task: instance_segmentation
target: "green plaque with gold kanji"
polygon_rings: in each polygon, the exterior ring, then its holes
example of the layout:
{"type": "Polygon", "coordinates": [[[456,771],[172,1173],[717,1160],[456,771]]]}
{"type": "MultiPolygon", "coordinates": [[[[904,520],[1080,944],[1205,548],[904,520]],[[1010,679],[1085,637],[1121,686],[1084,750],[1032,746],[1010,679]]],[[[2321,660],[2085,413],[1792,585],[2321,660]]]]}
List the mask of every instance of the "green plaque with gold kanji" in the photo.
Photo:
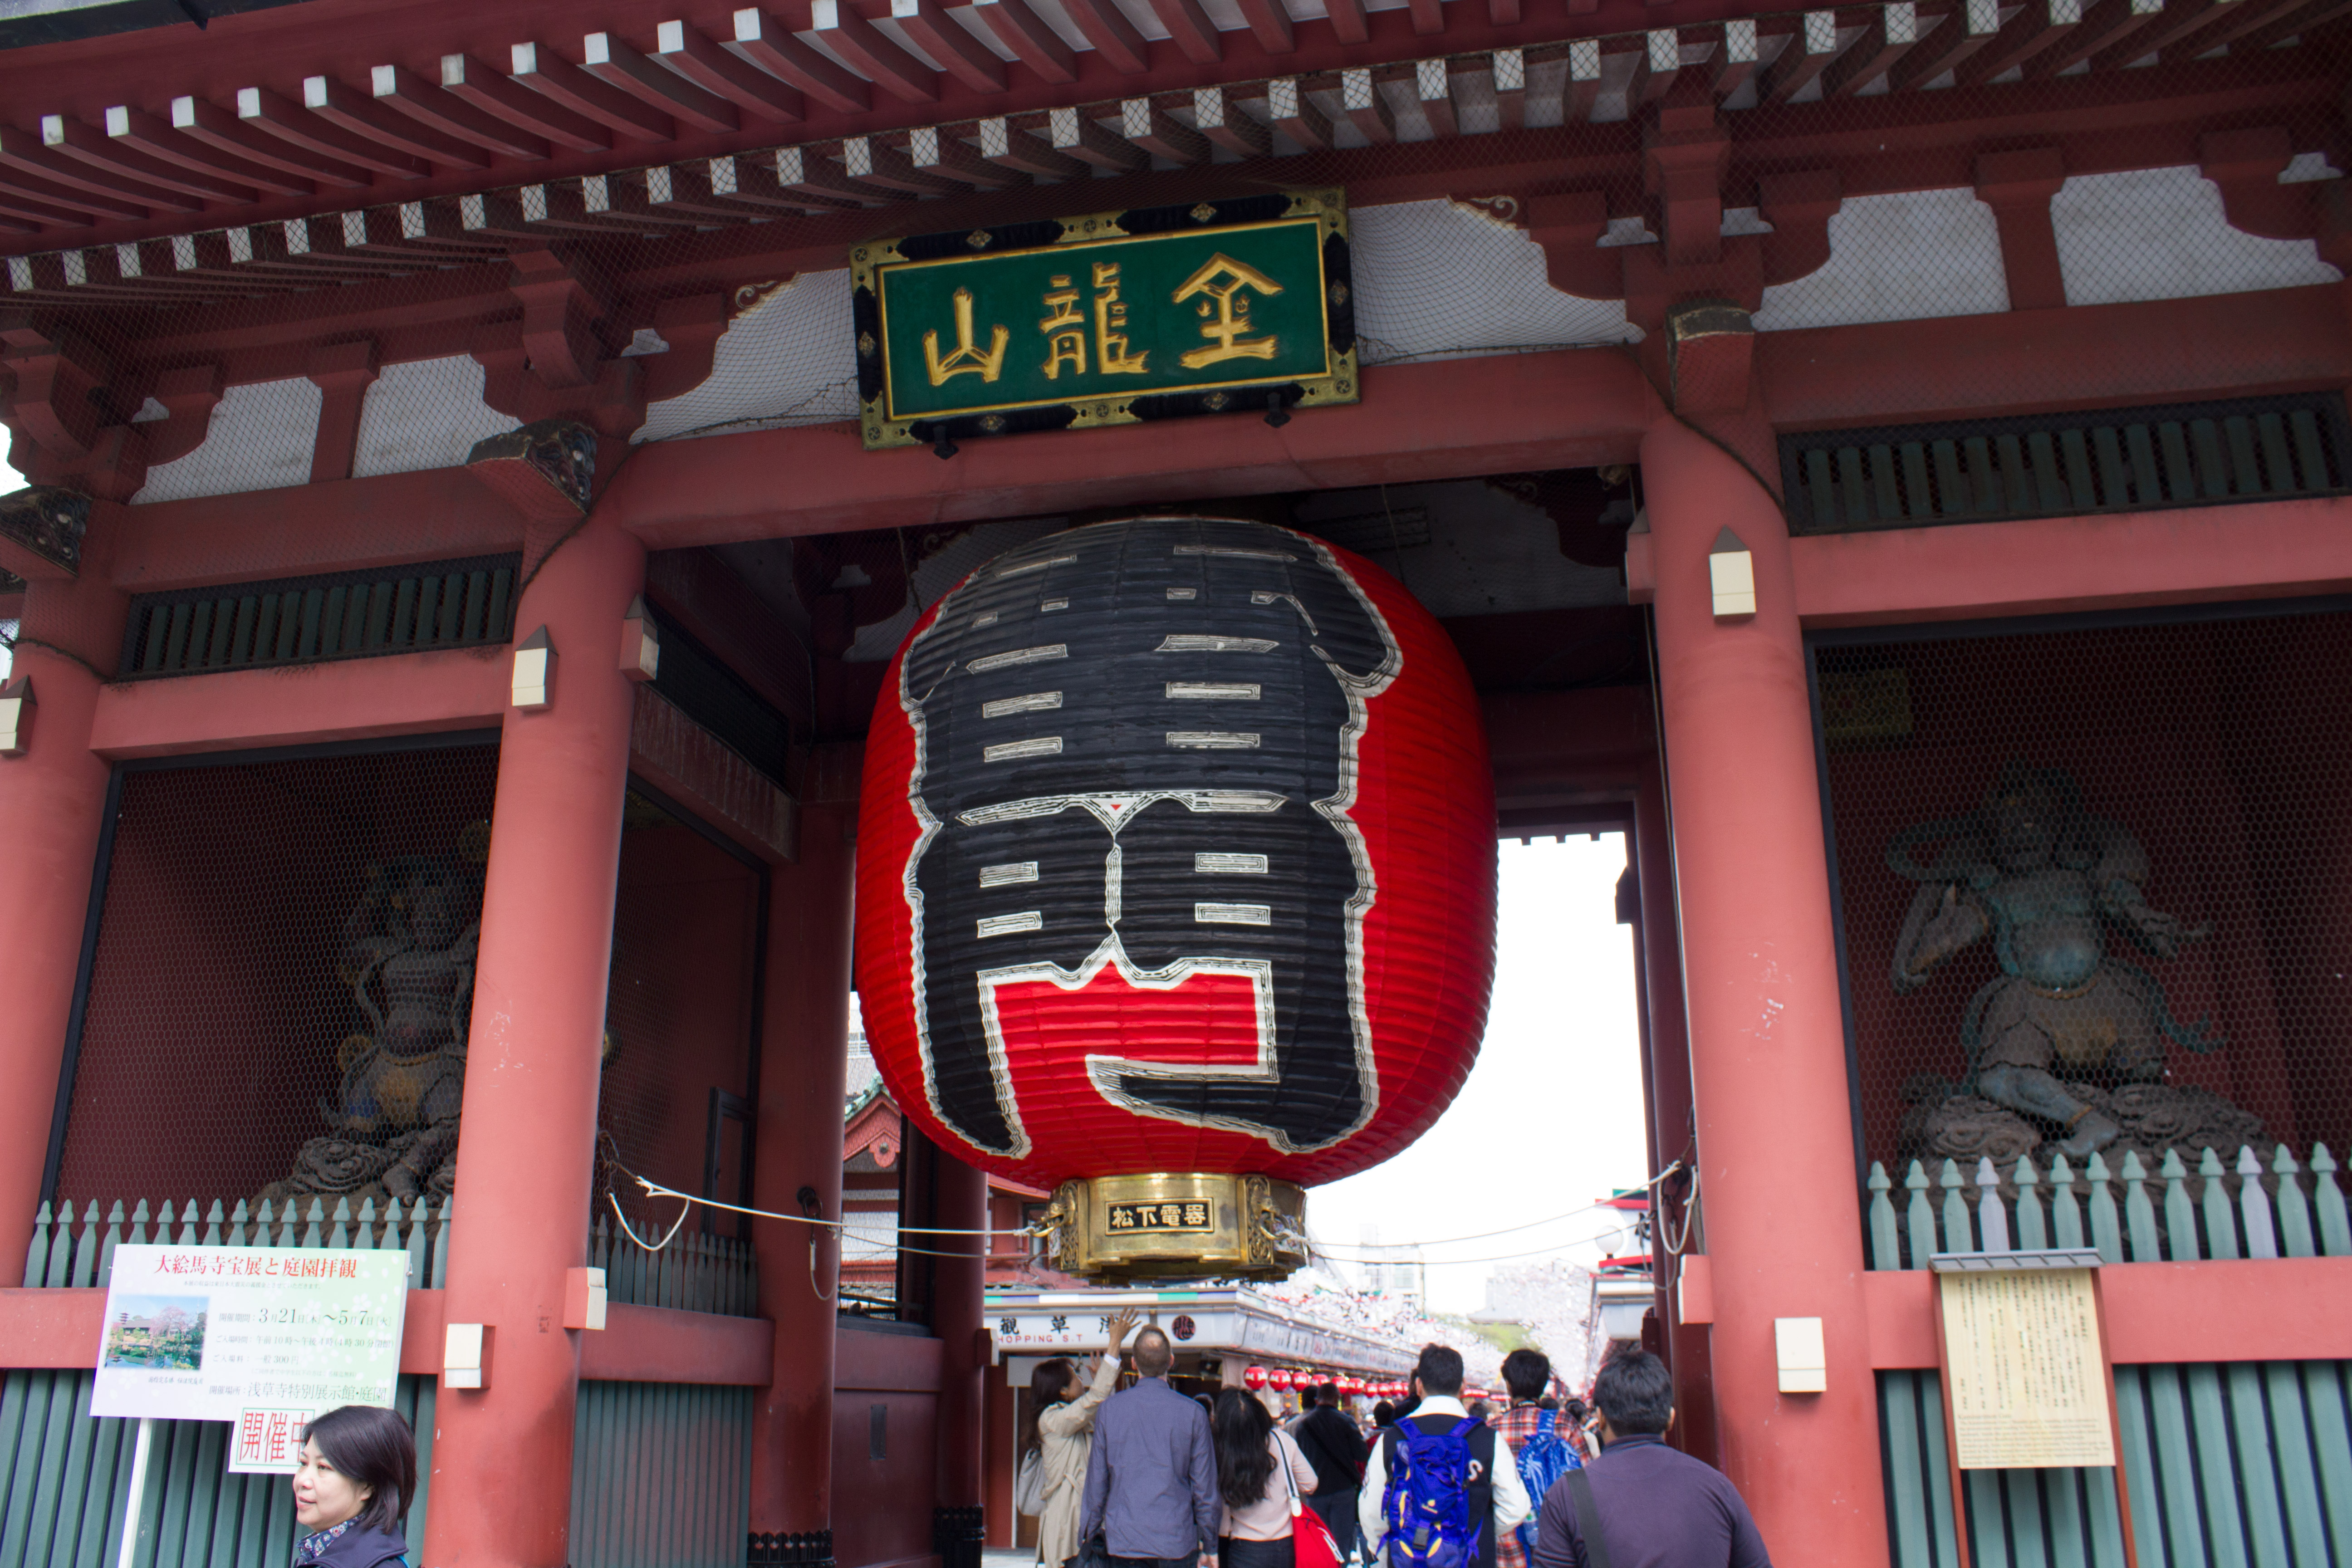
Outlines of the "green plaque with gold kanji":
{"type": "Polygon", "coordinates": [[[1106,214],[866,244],[853,250],[863,436],[868,448],[1206,414],[1257,412],[1279,425],[1291,408],[1359,400],[1344,198],[1337,189],[1106,214]]]}

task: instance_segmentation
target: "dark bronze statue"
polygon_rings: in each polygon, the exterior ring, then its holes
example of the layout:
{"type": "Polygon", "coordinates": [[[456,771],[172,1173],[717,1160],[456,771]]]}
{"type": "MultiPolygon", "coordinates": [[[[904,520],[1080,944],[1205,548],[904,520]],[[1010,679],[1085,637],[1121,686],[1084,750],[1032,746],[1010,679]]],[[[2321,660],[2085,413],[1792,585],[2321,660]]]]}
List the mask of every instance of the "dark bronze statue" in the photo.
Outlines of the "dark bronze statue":
{"type": "Polygon", "coordinates": [[[1895,836],[1886,849],[1886,864],[1898,875],[1920,884],[1895,947],[1891,979],[1898,994],[1923,987],[1939,966],[1990,933],[2002,971],[1970,999],[1962,1026],[1969,1076],[1957,1087],[2058,1129],[2060,1151],[2077,1158],[2113,1143],[2123,1131],[2115,1120],[2069,1089],[2068,1083],[2104,1085],[2162,1083],[2168,1042],[2203,1054],[2224,1041],[2172,1017],[2158,981],[2136,964],[2107,955],[2107,930],[2115,927],[2147,955],[2168,960],[2209,931],[2148,905],[2142,891],[2150,871],[2145,848],[2122,825],[2090,814],[2071,774],[2011,761],[1978,811],[1963,817],[1919,824],[1895,836]],[[1913,859],[1916,847],[1941,841],[1942,848],[1930,866],[1913,859]]]}
{"type": "Polygon", "coordinates": [[[339,1106],[329,1108],[330,1118],[348,1140],[382,1143],[415,1132],[379,1178],[391,1195],[413,1200],[456,1146],[479,927],[480,878],[473,868],[426,857],[404,857],[373,868],[362,898],[346,922],[344,951],[337,970],[371,1028],[346,1037],[337,1053],[342,1075],[339,1106]]]}

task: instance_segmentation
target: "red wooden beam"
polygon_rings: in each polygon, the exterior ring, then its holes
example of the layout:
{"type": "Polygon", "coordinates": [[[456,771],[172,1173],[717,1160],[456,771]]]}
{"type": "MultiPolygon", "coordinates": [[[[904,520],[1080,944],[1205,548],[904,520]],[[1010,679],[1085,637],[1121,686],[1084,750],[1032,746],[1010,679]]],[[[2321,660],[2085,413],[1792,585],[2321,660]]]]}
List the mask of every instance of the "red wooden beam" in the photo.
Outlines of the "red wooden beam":
{"type": "Polygon", "coordinates": [[[551,142],[416,76],[397,65],[381,65],[371,68],[371,90],[378,105],[406,116],[432,131],[525,163],[543,161],[552,153],[551,142]]]}
{"type": "Polygon", "coordinates": [[[658,56],[667,67],[709,91],[764,120],[791,123],[806,119],[806,104],[802,92],[729,51],[702,32],[677,19],[658,24],[656,40],[658,56]]]}
{"type": "Polygon", "coordinates": [[[891,13],[909,39],[937,62],[946,73],[979,93],[1002,93],[1006,88],[1003,63],[962,26],[949,16],[940,0],[907,0],[891,13]]]}
{"type": "Polygon", "coordinates": [[[1327,0],[1327,16],[1339,43],[1346,45],[1356,45],[1368,42],[1370,23],[1362,0],[1327,0]]]}
{"type": "Polygon", "coordinates": [[[236,112],[242,122],[287,144],[328,160],[373,170],[403,179],[420,178],[431,171],[425,159],[355,134],[262,88],[250,87],[238,89],[236,112]]]}
{"type": "Polygon", "coordinates": [[[191,168],[222,174],[260,190],[288,195],[309,196],[315,194],[318,186],[310,180],[258,161],[236,156],[173,129],[167,122],[142,111],[120,105],[106,110],[105,125],[108,135],[151,157],[191,168]]]}
{"type": "Polygon", "coordinates": [[[1923,38],[1889,73],[1889,92],[1904,92],[1960,68],[1998,37],[2000,31],[1999,0],[1955,0],[1917,18],[1923,38]],[[1927,26],[1930,17],[1937,18],[1933,27],[1927,26]]]}
{"type": "Polygon", "coordinates": [[[871,107],[870,85],[793,36],[787,28],[768,19],[757,9],[746,8],[734,13],[735,37],[726,47],[733,54],[807,94],[814,100],[843,113],[864,113],[871,107]]]}
{"type": "Polygon", "coordinates": [[[566,61],[552,49],[532,41],[511,46],[511,76],[516,82],[573,114],[597,123],[623,138],[642,142],[669,142],[677,136],[672,117],[566,61]]]}
{"type": "Polygon", "coordinates": [[[1093,48],[1117,73],[1134,74],[1145,70],[1149,62],[1148,46],[1111,0],[1064,0],[1066,13],[1087,38],[1093,48]]]}
{"type": "Polygon", "coordinates": [[[89,206],[92,199],[105,205],[90,208],[101,212],[155,210],[185,214],[200,211],[204,204],[199,198],[77,163],[40,145],[37,136],[12,126],[0,126],[0,167],[8,171],[8,183],[27,195],[52,200],[62,205],[89,206]]]}
{"type": "Polygon", "coordinates": [[[1148,0],[1150,7],[1181,53],[1196,65],[1215,63],[1223,58],[1223,44],[1217,28],[1207,19],[1197,0],[1148,0]]]}
{"type": "Polygon", "coordinates": [[[1776,60],[1762,75],[1759,98],[1770,102],[1785,103],[1798,91],[1825,73],[1848,46],[1841,46],[1835,11],[1821,10],[1805,12],[1801,26],[1776,60]]]}
{"type": "Polygon", "coordinates": [[[600,122],[578,113],[466,54],[455,53],[442,56],[439,64],[441,88],[471,107],[554,144],[579,152],[603,152],[612,147],[614,139],[611,131],[600,122]]]}
{"type": "Polygon", "coordinates": [[[583,68],[587,74],[683,124],[709,132],[732,132],[740,127],[740,116],[730,99],[653,61],[607,32],[593,32],[583,37],[583,68]]]}
{"type": "Polygon", "coordinates": [[[1381,89],[1381,85],[1370,68],[1352,68],[1341,73],[1340,92],[1342,111],[1368,141],[1377,145],[1395,141],[1393,115],[1381,89]]]}
{"type": "Polygon", "coordinates": [[[1309,150],[1328,149],[1332,145],[1331,127],[1327,118],[1309,99],[1304,83],[1298,78],[1281,78],[1268,83],[1269,121],[1273,127],[1285,132],[1297,144],[1309,150]]]}
{"type": "Polygon", "coordinates": [[[2085,8],[2082,23],[2067,37],[2036,57],[2026,69],[2033,77],[2055,77],[2098,54],[2113,50],[2128,60],[2149,52],[2144,45],[2135,47],[2134,41],[2146,38],[2149,28],[2164,20],[2168,0],[2096,0],[2085,8]]]}
{"type": "Polygon", "coordinates": [[[491,153],[479,143],[460,138],[378,102],[372,94],[363,94],[326,76],[312,76],[303,82],[304,107],[321,120],[380,147],[439,164],[464,169],[486,169],[493,161],[491,153]]]}
{"type": "Polygon", "coordinates": [[[974,0],[973,12],[993,35],[1045,81],[1066,85],[1077,79],[1078,68],[1072,50],[1060,36],[1025,0],[974,0]]]}
{"type": "Polygon", "coordinates": [[[1244,158],[1269,156],[1271,150],[1271,131],[1231,103],[1221,88],[1202,88],[1194,90],[1195,122],[1202,135],[1244,158]]]}
{"type": "Polygon", "coordinates": [[[1045,179],[1066,180],[1085,176],[1087,166],[1030,132],[1013,127],[1005,117],[994,117],[979,121],[981,156],[1003,167],[1045,179]]]}
{"type": "Polygon", "coordinates": [[[1158,107],[1147,97],[1126,99],[1121,105],[1123,134],[1129,142],[1150,153],[1179,164],[1204,163],[1209,155],[1209,142],[1201,132],[1186,126],[1158,107]]]}
{"type": "Polygon", "coordinates": [[[940,127],[918,128],[909,133],[908,155],[916,169],[948,176],[967,185],[998,190],[1029,183],[1026,174],[984,157],[958,136],[940,127]]]}
{"type": "Polygon", "coordinates": [[[142,182],[178,192],[199,202],[245,203],[256,200],[257,193],[250,184],[235,182],[219,171],[165,161],[148,155],[91,127],[58,115],[48,115],[41,120],[42,142],[60,156],[85,164],[104,178],[127,184],[142,182]]]}
{"type": "Polygon", "coordinates": [[[1895,69],[1920,40],[1919,21],[1916,5],[1909,0],[1888,0],[1862,37],[1822,76],[1823,97],[1833,98],[1854,93],[1895,69]]]}
{"type": "Polygon", "coordinates": [[[2082,14],[2074,0],[2026,0],[1986,47],[1973,55],[1957,73],[1959,85],[1979,85],[2023,64],[2068,37],[2080,25],[2082,14]]]}
{"type": "Polygon", "coordinates": [[[1451,74],[1447,61],[1441,58],[1418,61],[1415,66],[1415,92],[1417,102],[1434,136],[1450,139],[1459,133],[1454,104],[1451,95],[1451,74]]]}
{"type": "Polygon", "coordinates": [[[1097,124],[1091,109],[1056,109],[1049,114],[1049,132],[1053,148],[1076,159],[1114,171],[1138,171],[1149,165],[1149,153],[1097,124]]]}
{"type": "Polygon", "coordinates": [[[1296,50],[1295,34],[1289,15],[1280,0],[1236,0],[1242,14],[1251,31],[1268,55],[1290,54],[1296,50]]]}
{"type": "Polygon", "coordinates": [[[814,31],[821,35],[827,45],[882,89],[907,102],[934,103],[940,97],[939,73],[919,61],[876,28],[845,0],[813,0],[814,31]]]}

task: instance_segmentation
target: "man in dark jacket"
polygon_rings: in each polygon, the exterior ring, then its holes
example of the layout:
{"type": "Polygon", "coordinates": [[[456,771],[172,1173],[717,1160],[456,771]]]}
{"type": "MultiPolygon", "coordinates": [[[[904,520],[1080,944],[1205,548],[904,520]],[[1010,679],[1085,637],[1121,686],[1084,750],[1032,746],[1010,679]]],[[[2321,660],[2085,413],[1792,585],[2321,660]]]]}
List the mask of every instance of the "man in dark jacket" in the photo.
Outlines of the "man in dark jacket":
{"type": "Polygon", "coordinates": [[[1598,1568],[1590,1542],[1597,1532],[1605,1549],[1607,1568],[1771,1568],[1765,1546],[1745,1504],[1728,1480],[1711,1467],[1666,1446],[1663,1438],[1674,1421],[1671,1375],[1658,1357],[1633,1349],[1605,1361],[1594,1380],[1594,1403],[1600,1407],[1602,1452],[1583,1469],[1555,1483],[1542,1502],[1532,1568],[1598,1568]],[[1581,1515],[1574,1479],[1579,1473],[1589,1479],[1593,1518],[1581,1515]]]}
{"type": "Polygon", "coordinates": [[[1137,1333],[1131,1352],[1139,1382],[1105,1402],[1097,1411],[1082,1496],[1079,1540],[1082,1544],[1102,1531],[1113,1562],[1139,1568],[1190,1568],[1196,1557],[1201,1568],[1214,1568],[1223,1509],[1209,1420],[1200,1405],[1173,1389],[1167,1380],[1175,1358],[1168,1335],[1155,1326],[1137,1333]]]}
{"type": "Polygon", "coordinates": [[[1336,1385],[1327,1382],[1313,1390],[1313,1406],[1294,1429],[1294,1436],[1317,1473],[1317,1489],[1305,1500],[1330,1529],[1340,1560],[1344,1563],[1352,1552],[1357,1531],[1356,1510],[1369,1449],[1354,1423],[1338,1409],[1339,1395],[1336,1385]]]}

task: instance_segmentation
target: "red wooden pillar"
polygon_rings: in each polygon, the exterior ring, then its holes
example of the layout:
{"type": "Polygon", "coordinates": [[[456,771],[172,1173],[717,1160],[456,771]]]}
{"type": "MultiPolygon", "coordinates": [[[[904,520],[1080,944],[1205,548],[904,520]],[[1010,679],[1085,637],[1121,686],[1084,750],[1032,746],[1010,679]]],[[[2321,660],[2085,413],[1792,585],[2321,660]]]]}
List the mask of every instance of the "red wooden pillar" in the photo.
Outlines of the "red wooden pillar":
{"type": "MultiPolygon", "coordinates": [[[[28,1247],[58,1098],[62,1056],[74,995],[109,784],[110,766],[89,750],[102,671],[112,671],[118,659],[127,601],[101,582],[105,574],[93,548],[85,552],[82,580],[31,580],[26,587],[11,675],[30,679],[36,708],[24,754],[0,758],[0,844],[8,845],[8,893],[0,902],[0,956],[7,973],[8,1004],[0,1009],[0,1288],[18,1285],[28,1247]]],[[[99,507],[89,542],[99,543],[110,508],[99,507]]]]}
{"type": "MultiPolygon", "coordinates": [[[[616,879],[635,688],[618,668],[623,619],[644,578],[643,547],[612,521],[593,517],[541,560],[519,599],[517,641],[544,625],[557,656],[549,706],[509,710],[503,728],[467,1071],[446,1300],[447,1321],[490,1326],[488,1385],[478,1393],[445,1389],[439,1400],[425,1560],[436,1568],[558,1568],[566,1563],[579,1334],[562,1327],[566,1270],[584,1265],[616,879]]],[[[525,552],[528,567],[562,531],[535,525],[525,552]]]]}
{"type": "MultiPolygon", "coordinates": [[[[1644,436],[1641,469],[1657,561],[1656,631],[1699,1152],[1704,1232],[1717,1310],[1709,1344],[1722,1467],[1751,1505],[1769,1546],[1821,1568],[1885,1564],[1887,1549],[1843,1033],[1807,680],[1783,515],[1756,479],[1717,446],[1668,417],[1644,436]],[[1774,1329],[1777,1318],[1821,1318],[1829,1355],[1826,1393],[1780,1394],[1774,1329]],[[1707,554],[1727,526],[1753,555],[1757,613],[1719,622],[1714,617],[1707,554]]],[[[1743,445],[1770,450],[1760,427],[1743,445]]]]}
{"type": "MultiPolygon", "coordinates": [[[[990,1352],[983,1325],[983,1289],[989,1237],[980,1235],[909,1237],[908,1245],[931,1247],[945,1255],[933,1259],[933,1330],[942,1344],[938,1413],[937,1537],[943,1568],[979,1568],[982,1540],[983,1374],[990,1352]]],[[[985,1173],[934,1146],[935,1217],[930,1223],[942,1231],[983,1231],[989,1223],[985,1173]]]]}
{"type": "MultiPolygon", "coordinates": [[[[812,1191],[818,1217],[837,1222],[842,1216],[843,1131],[850,988],[854,813],[841,808],[813,808],[801,816],[798,863],[772,868],[751,1206],[777,1213],[803,1213],[802,1194],[812,1191]]],[[[830,1561],[838,1237],[833,1230],[770,1219],[754,1223],[761,1311],[774,1322],[774,1370],[755,1410],[750,1529],[757,1536],[798,1538],[764,1542],[758,1561],[830,1561]]]]}

